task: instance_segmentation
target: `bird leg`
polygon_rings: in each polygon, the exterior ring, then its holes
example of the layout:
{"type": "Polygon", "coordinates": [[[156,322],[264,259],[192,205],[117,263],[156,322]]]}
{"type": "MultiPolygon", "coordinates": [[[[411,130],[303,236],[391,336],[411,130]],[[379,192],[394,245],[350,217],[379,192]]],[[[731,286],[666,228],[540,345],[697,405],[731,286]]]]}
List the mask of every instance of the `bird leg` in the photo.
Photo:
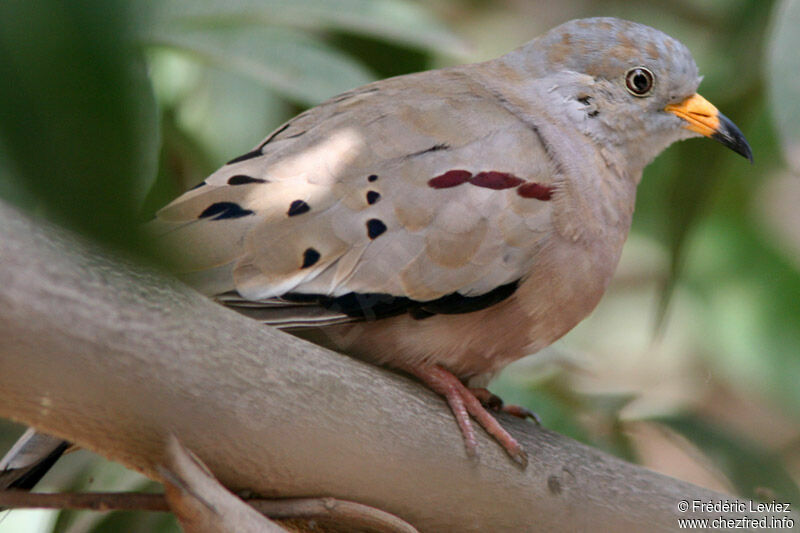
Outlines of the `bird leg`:
{"type": "Polygon", "coordinates": [[[537,425],[541,426],[541,421],[538,415],[534,412],[522,406],[516,405],[506,405],[501,398],[485,388],[470,388],[469,390],[475,395],[484,407],[496,411],[500,411],[522,419],[531,418],[537,425]]]}
{"type": "Polygon", "coordinates": [[[483,406],[473,392],[469,389],[453,374],[439,365],[407,365],[403,369],[422,380],[428,387],[446,399],[462,432],[468,456],[473,457],[477,455],[477,440],[470,416],[476,420],[505,450],[513,460],[525,467],[528,461],[527,455],[520,445],[497,421],[483,406]]]}
{"type": "Polygon", "coordinates": [[[461,390],[464,386],[458,379],[442,367],[436,366],[410,366],[405,369],[419,378],[431,389],[445,398],[449,405],[459,426],[464,439],[467,455],[474,458],[477,454],[477,440],[461,390]]]}

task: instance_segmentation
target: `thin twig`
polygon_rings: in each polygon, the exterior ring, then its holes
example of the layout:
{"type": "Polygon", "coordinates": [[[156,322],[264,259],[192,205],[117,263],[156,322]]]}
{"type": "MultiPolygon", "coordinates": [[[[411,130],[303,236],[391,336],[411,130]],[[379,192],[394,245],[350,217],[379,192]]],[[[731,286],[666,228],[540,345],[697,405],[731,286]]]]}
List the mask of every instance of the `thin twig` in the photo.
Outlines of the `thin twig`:
{"type": "MultiPolygon", "coordinates": [[[[327,498],[299,498],[274,500],[266,499],[244,499],[250,506],[271,519],[292,519],[327,520],[380,533],[417,533],[417,529],[396,516],[376,508],[354,502],[325,497],[327,498]]],[[[142,511],[169,512],[170,508],[163,494],[120,492],[46,493],[37,493],[13,490],[0,491],[0,508],[27,508],[105,511],[142,511]]]]}
{"type": "Polygon", "coordinates": [[[302,519],[330,520],[379,532],[416,533],[417,529],[396,516],[376,508],[362,504],[333,498],[299,498],[293,499],[270,500],[266,499],[254,500],[246,500],[248,504],[263,514],[273,519],[304,518],[302,519]]]}
{"type": "Polygon", "coordinates": [[[163,494],[117,492],[57,493],[38,493],[16,490],[0,491],[0,508],[72,509],[77,510],[110,511],[149,511],[166,512],[171,510],[163,494]]]}

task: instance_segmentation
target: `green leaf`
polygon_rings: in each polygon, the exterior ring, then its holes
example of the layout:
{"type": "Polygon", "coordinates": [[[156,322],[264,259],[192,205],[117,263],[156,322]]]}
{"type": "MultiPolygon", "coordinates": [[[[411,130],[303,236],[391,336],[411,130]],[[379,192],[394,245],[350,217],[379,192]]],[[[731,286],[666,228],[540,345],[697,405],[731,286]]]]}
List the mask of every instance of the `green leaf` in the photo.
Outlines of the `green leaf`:
{"type": "Polygon", "coordinates": [[[129,37],[127,4],[119,0],[77,0],[69,2],[53,0],[0,3],[0,97],[0,142],[14,173],[4,173],[40,202],[44,214],[103,240],[128,245],[136,232],[134,214],[155,177],[157,149],[159,143],[157,110],[143,59],[129,37]]]}
{"type": "Polygon", "coordinates": [[[767,78],[773,116],[780,134],[784,155],[795,173],[800,174],[800,55],[798,51],[800,47],[800,0],[784,0],[774,9],[768,55],[767,78]]]}
{"type": "Polygon", "coordinates": [[[261,141],[274,129],[296,113],[296,108],[267,88],[263,84],[248,77],[212,67],[203,69],[202,76],[192,92],[176,106],[177,124],[196,139],[211,160],[214,169],[261,141]]]}
{"type": "Polygon", "coordinates": [[[144,26],[172,27],[175,22],[188,22],[203,23],[224,21],[236,23],[279,25],[307,29],[342,30],[377,37],[415,47],[456,55],[465,54],[465,45],[431,15],[429,10],[417,3],[401,0],[230,0],[223,2],[212,0],[152,0],[142,6],[142,14],[150,19],[144,26]]]}
{"type": "Polygon", "coordinates": [[[273,27],[203,28],[176,27],[152,34],[149,38],[151,43],[166,45],[193,53],[197,58],[220,67],[233,70],[261,81],[290,99],[305,104],[314,105],[330,97],[373,80],[374,76],[357,62],[321,41],[295,30],[273,27]]]}

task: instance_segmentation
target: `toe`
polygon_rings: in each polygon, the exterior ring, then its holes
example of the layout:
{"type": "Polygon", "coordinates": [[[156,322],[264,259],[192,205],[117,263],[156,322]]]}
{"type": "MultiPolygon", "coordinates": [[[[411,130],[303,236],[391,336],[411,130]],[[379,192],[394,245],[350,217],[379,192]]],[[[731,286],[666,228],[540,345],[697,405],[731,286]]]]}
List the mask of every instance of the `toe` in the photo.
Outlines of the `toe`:
{"type": "Polygon", "coordinates": [[[533,420],[537,425],[541,426],[541,421],[538,415],[534,412],[524,407],[517,405],[506,405],[502,407],[502,411],[516,417],[524,419],[529,418],[533,420]]]}

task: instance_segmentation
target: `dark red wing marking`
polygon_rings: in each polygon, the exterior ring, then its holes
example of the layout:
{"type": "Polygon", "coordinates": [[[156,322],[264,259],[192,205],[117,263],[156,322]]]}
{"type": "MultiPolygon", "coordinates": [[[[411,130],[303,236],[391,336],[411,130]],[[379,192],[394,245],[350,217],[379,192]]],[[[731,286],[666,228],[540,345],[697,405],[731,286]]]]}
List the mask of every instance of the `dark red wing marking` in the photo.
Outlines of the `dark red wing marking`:
{"type": "Polygon", "coordinates": [[[551,200],[554,187],[532,182],[528,182],[510,173],[497,171],[485,171],[474,174],[465,170],[451,170],[429,180],[428,185],[433,188],[440,189],[455,187],[465,183],[494,190],[501,190],[517,187],[517,192],[521,197],[547,201],[551,200]]]}
{"type": "Polygon", "coordinates": [[[525,181],[509,173],[493,171],[489,171],[487,172],[481,172],[472,177],[469,181],[473,185],[496,190],[511,188],[518,186],[525,181]]]}
{"type": "Polygon", "coordinates": [[[437,189],[454,187],[462,184],[468,181],[472,176],[471,172],[464,170],[451,170],[429,180],[428,185],[433,188],[437,189]]]}
{"type": "Polygon", "coordinates": [[[517,193],[524,198],[531,198],[543,201],[548,201],[552,199],[553,187],[543,185],[533,182],[523,184],[517,189],[517,193]]]}

